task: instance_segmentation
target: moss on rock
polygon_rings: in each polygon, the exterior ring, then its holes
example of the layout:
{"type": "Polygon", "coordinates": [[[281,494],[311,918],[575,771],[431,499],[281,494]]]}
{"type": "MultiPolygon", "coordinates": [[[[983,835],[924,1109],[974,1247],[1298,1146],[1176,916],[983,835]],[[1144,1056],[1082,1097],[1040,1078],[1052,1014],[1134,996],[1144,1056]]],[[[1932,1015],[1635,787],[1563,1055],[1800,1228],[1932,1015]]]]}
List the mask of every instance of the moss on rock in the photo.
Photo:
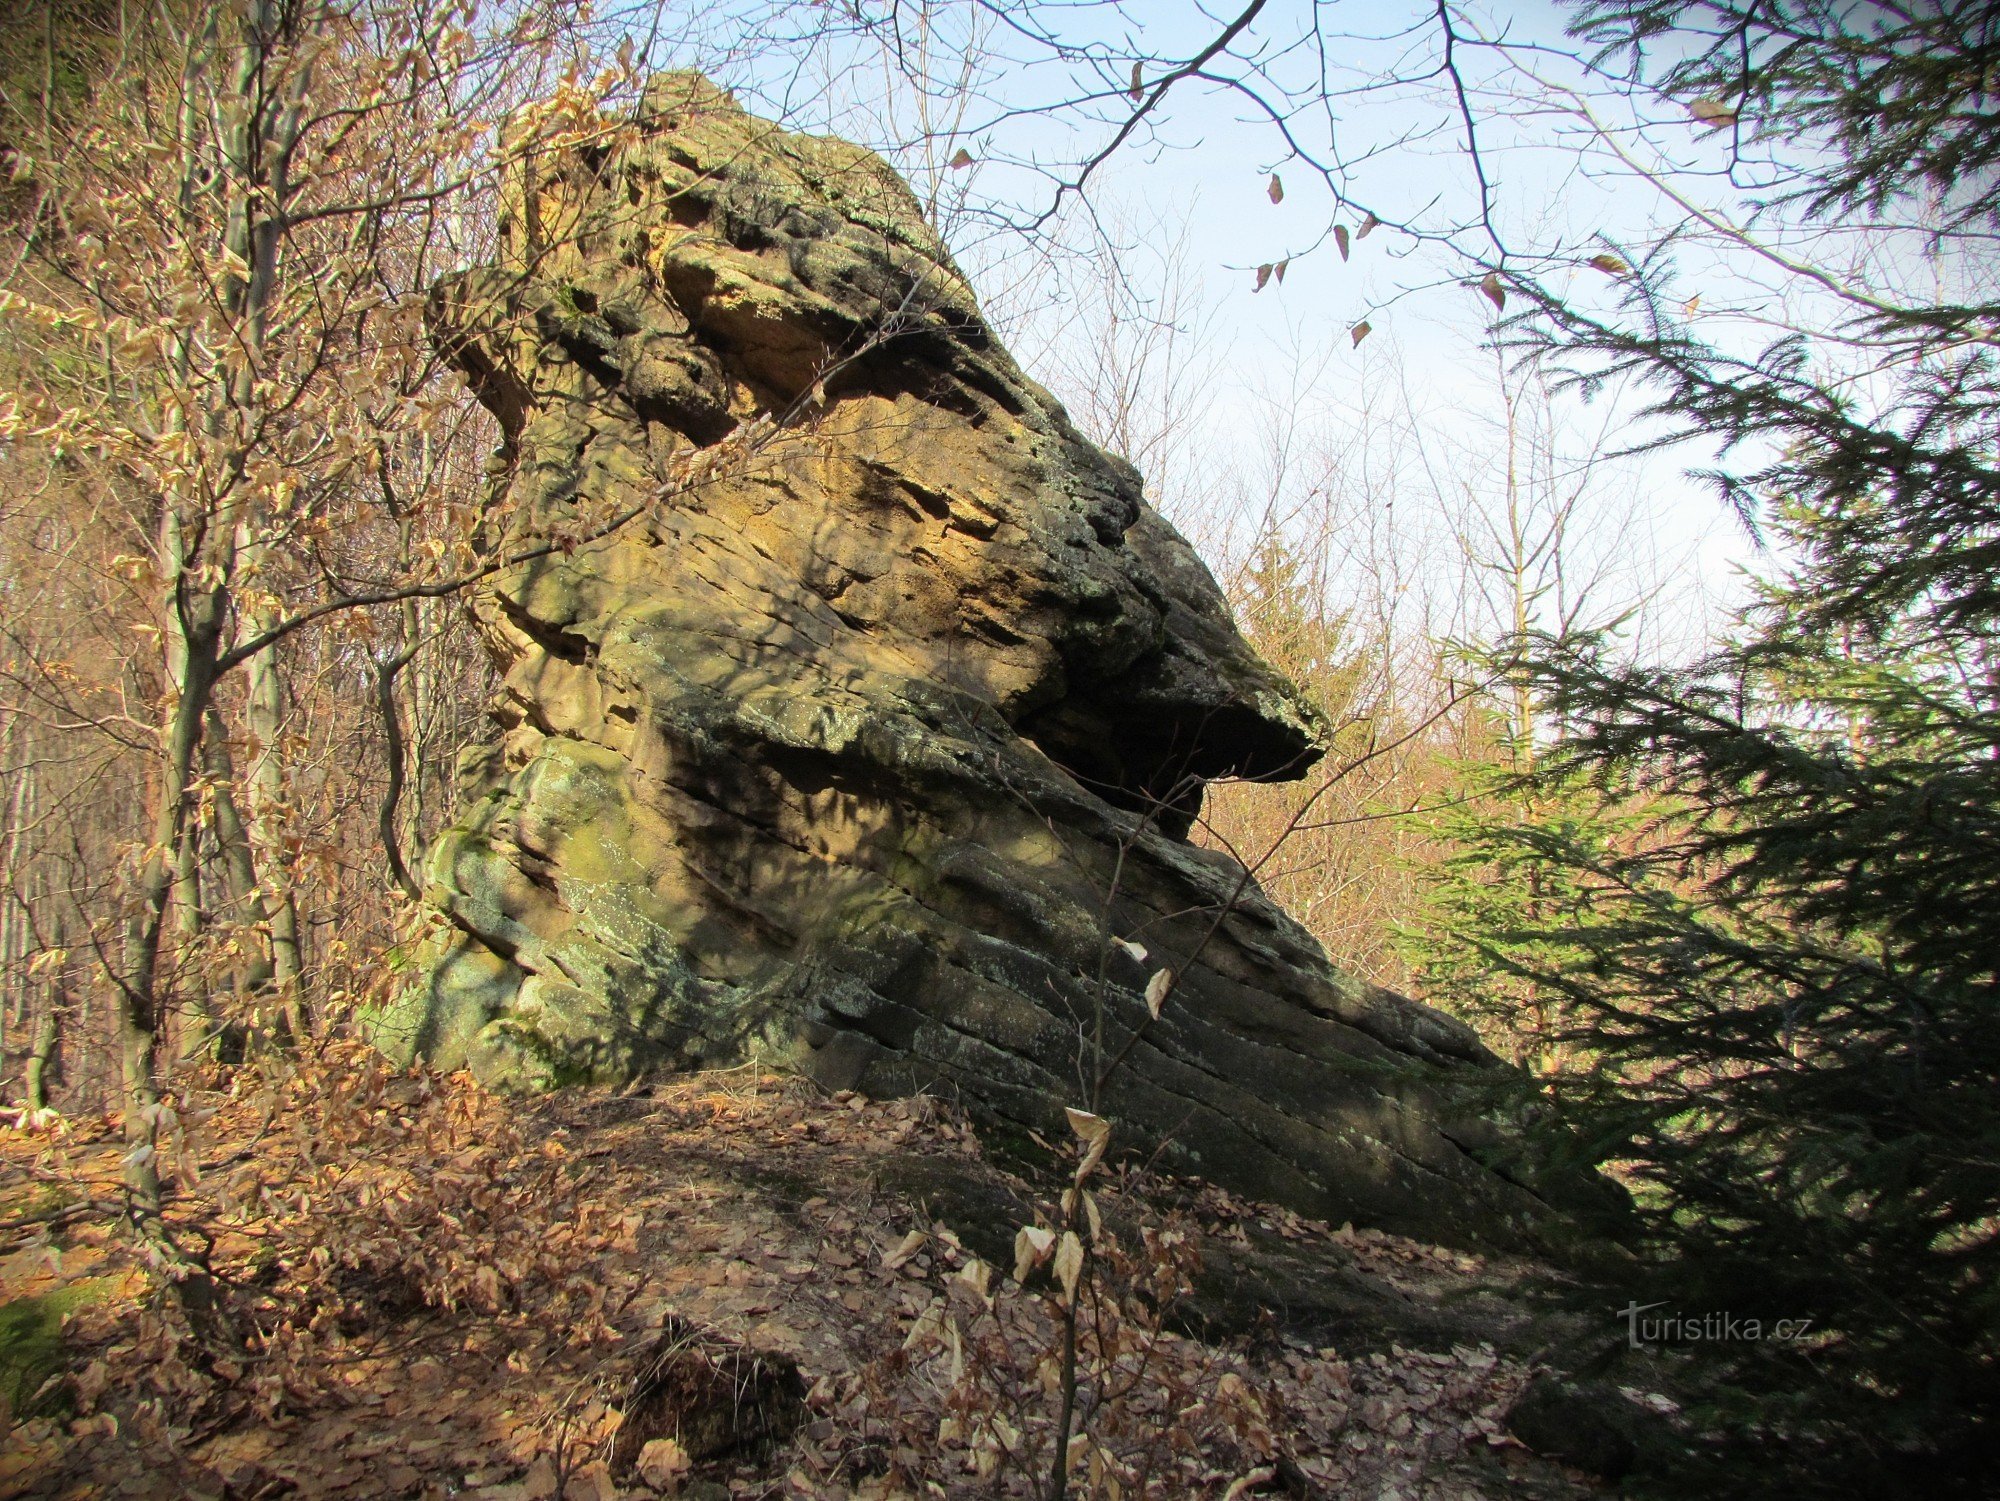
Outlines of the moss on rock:
{"type": "Polygon", "coordinates": [[[527,1088],[758,1059],[791,1064],[838,1088],[947,1091],[1013,1131],[1055,1128],[1104,1047],[1125,1059],[1103,1100],[1125,1143],[1315,1214],[1456,1238],[1508,1238],[1542,1213],[1536,1196],[1483,1166],[1441,1122],[1452,1081],[1494,1064],[1467,1028],[1346,975],[1229,860],[1184,840],[1211,777],[1301,777],[1319,754],[1320,718],[1242,638],[1208,569],[1147,502],[1133,467],[1092,445],[1002,348],[906,186],[868,151],[780,131],[700,79],[674,74],[650,84],[634,132],[606,153],[529,152],[514,174],[496,264],[446,282],[431,300],[434,333],[507,432],[490,515],[497,546],[541,555],[495,576],[475,611],[506,672],[489,755],[466,758],[466,812],[431,857],[431,891],[449,926],[422,980],[375,1020],[384,1047],[527,1088]],[[1141,996],[1160,966],[1178,974],[1171,1003],[1155,1022],[1141,996]],[[546,548],[635,509],[638,518],[592,541],[546,548]]]}

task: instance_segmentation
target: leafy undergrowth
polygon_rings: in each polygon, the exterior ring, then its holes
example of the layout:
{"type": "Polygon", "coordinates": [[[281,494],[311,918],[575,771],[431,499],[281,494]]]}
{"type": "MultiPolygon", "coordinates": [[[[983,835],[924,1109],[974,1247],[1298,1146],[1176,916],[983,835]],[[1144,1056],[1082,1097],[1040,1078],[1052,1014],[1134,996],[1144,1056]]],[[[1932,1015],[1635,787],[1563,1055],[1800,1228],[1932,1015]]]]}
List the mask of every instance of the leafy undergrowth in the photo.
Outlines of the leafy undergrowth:
{"type": "Polygon", "coordinates": [[[362,1049],[339,1046],[281,1076],[250,1070],[181,1096],[161,1158],[173,1168],[169,1222],[216,1276],[224,1318],[197,1335],[114,1221],[119,1146],[109,1123],[72,1123],[62,1134],[0,1132],[4,1298],[51,1297],[88,1280],[95,1294],[66,1313],[59,1414],[9,1419],[0,1493],[50,1496],[546,1498],[1041,1495],[1052,1458],[1063,1344],[1059,1279],[1070,1278],[1079,1305],[1078,1437],[1068,1444],[1072,1496],[1136,1497],[1560,1495],[1579,1485],[1508,1439],[1500,1420],[1530,1373],[1484,1344],[1352,1352],[1301,1339],[1267,1317],[1234,1335],[1176,1317],[1209,1254],[1221,1256],[1252,1227],[1406,1302],[1469,1287],[1492,1271],[1469,1257],[1239,1202],[1213,1189],[1115,1176],[1097,1196],[1108,1225],[1084,1270],[1034,1255],[1035,1233],[1017,1263],[991,1249],[997,1227],[939,1203],[1016,1205],[1019,1225],[1055,1225],[1054,1207],[984,1162],[970,1126],[939,1101],[824,1098],[800,1082],[741,1072],[681,1079],[632,1095],[572,1091],[529,1102],[488,1096],[464,1077],[395,1073],[362,1049]]]}

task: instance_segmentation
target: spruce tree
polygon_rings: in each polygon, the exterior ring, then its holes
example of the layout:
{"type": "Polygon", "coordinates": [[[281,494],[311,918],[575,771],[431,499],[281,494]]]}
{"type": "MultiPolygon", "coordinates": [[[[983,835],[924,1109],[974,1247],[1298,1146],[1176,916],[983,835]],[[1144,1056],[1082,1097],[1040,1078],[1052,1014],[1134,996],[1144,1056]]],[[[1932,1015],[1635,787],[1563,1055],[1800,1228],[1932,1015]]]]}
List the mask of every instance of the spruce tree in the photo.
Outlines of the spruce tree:
{"type": "MultiPolygon", "coordinates": [[[[1500,934],[1496,967],[1561,995],[1577,1069],[1554,1098],[1560,1126],[1634,1183],[1651,1263],[1633,1294],[1683,1311],[1814,1322],[1806,1341],[1717,1348],[1771,1403],[1789,1392],[1843,1450],[1849,1492],[1988,1486],[2000,1380],[2000,711],[2000,501],[1995,346],[2000,340],[2000,15],[1987,3],[1897,7],[1766,1],[1596,0],[1573,18],[1596,60],[1732,134],[1737,162],[1785,160],[1757,205],[1766,225],[1873,237],[1875,255],[1839,274],[1779,248],[1779,265],[1831,311],[1809,337],[1796,330],[1751,353],[1706,339],[1676,272],[1674,246],[1597,257],[1621,289],[1607,307],[1525,274],[1507,283],[1527,305],[1503,335],[1533,358],[1565,361],[1584,386],[1626,376],[1653,391],[1652,413],[1672,434],[1708,439],[1725,457],[1712,480],[1771,544],[1769,580],[1721,646],[1694,663],[1630,664],[1602,636],[1527,636],[1509,666],[1545,708],[1543,786],[1592,786],[1610,808],[1650,799],[1643,836],[1604,842],[1567,820],[1490,829],[1484,858],[1538,861],[1574,892],[1538,931],[1500,934]]],[[[1739,250],[1800,243],[1752,227],[1739,250]]]]}

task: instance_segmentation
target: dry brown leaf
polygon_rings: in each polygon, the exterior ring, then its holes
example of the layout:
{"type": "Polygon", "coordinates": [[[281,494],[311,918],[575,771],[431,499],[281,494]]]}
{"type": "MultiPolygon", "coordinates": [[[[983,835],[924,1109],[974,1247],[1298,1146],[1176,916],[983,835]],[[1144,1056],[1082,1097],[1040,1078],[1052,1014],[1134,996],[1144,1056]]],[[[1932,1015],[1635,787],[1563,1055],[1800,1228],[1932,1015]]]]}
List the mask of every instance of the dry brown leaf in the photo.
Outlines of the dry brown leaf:
{"type": "Polygon", "coordinates": [[[885,1253],[882,1264],[885,1271],[893,1271],[899,1269],[920,1251],[929,1239],[924,1231],[912,1229],[893,1250],[885,1253]]]}
{"type": "Polygon", "coordinates": [[[983,1299],[989,1297],[992,1271],[990,1265],[977,1257],[973,1257],[958,1272],[955,1279],[983,1299]]]}
{"type": "Polygon", "coordinates": [[[519,1482],[521,1501],[550,1501],[557,1493],[557,1477],[554,1465],[544,1456],[534,1461],[519,1482]]]}
{"type": "Polygon", "coordinates": [[[564,1501],[619,1501],[619,1489],[613,1480],[606,1462],[600,1459],[592,1461],[573,1472],[563,1490],[564,1501]]]}
{"type": "Polygon", "coordinates": [[[1703,97],[1695,100],[1688,105],[1689,114],[1698,122],[1712,129],[1726,128],[1733,125],[1738,117],[1737,111],[1722,100],[1712,97],[1703,97]]]}
{"type": "Polygon", "coordinates": [[[1067,1107],[1065,1114],[1072,1131],[1087,1144],[1095,1143],[1107,1136],[1110,1130],[1110,1123],[1103,1118],[1089,1112],[1067,1107]]]}
{"type": "Polygon", "coordinates": [[[1017,1233],[1014,1246],[1016,1259],[1014,1275],[1016,1281],[1025,1282],[1031,1271],[1049,1256],[1057,1241],[1052,1231],[1038,1226],[1023,1226],[1017,1233]]]}
{"type": "Polygon", "coordinates": [[[1073,1231],[1064,1231],[1054,1259],[1053,1270],[1063,1290],[1065,1300],[1073,1302],[1084,1261],[1084,1250],[1081,1240],[1073,1231]]]}
{"type": "Polygon", "coordinates": [[[1086,1148],[1075,1174],[1075,1182],[1080,1184],[1103,1158],[1107,1149],[1112,1127],[1107,1120],[1085,1111],[1069,1108],[1066,1113],[1071,1128],[1086,1148]]]}
{"type": "Polygon", "coordinates": [[[639,1478],[655,1490],[672,1491],[691,1468],[691,1460],[679,1443],[671,1438],[659,1438],[647,1442],[639,1451],[636,1467],[639,1478]]]}
{"type": "Polygon", "coordinates": [[[1223,1501],[1238,1501],[1251,1491],[1270,1482],[1275,1478],[1276,1470],[1271,1466],[1262,1466],[1253,1470],[1233,1481],[1223,1495],[1223,1501]]]}

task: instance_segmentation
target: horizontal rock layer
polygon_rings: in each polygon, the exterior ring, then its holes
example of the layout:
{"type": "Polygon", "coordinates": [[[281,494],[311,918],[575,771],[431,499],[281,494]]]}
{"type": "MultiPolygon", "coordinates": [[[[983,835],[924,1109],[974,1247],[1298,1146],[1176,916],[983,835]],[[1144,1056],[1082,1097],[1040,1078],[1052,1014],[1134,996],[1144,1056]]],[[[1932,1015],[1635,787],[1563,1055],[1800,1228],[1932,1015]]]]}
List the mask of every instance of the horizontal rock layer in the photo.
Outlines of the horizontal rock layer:
{"type": "Polygon", "coordinates": [[[1210,573],[1143,497],[1136,471],[1090,443],[1000,347],[906,186],[872,153],[756,120],[700,79],[670,74],[608,139],[530,155],[510,193],[498,262],[440,287],[432,309],[437,338],[505,429],[485,543],[509,560],[475,608],[506,673],[494,742],[466,758],[463,817],[433,851],[431,891],[453,926],[427,978],[378,1020],[384,1047],[524,1086],[780,1059],[835,1087],[953,1092],[990,1123],[1048,1129],[1109,1070],[1100,1103],[1125,1147],[1311,1213],[1459,1239],[1505,1239],[1538,1215],[1539,1201],[1468,1153],[1475,1126],[1443,1124],[1440,1086],[1493,1063],[1462,1024],[1341,973],[1234,861],[1185,840],[1209,778],[1303,776],[1317,757],[1318,715],[1239,635],[1210,573]],[[1142,994],[1162,966],[1178,976],[1157,1022],[1142,994]]]}

